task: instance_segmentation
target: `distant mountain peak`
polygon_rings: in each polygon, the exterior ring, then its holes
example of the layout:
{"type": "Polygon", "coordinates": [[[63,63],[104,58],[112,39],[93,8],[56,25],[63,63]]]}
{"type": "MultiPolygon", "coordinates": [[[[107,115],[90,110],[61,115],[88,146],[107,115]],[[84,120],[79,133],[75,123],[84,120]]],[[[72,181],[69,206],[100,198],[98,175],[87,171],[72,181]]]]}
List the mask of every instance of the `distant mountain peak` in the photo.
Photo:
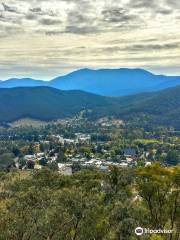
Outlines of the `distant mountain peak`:
{"type": "Polygon", "coordinates": [[[104,68],[95,70],[97,69],[82,68],[63,76],[59,76],[55,78],[50,81],[37,80],[29,78],[21,78],[23,79],[16,78],[8,79],[10,80],[0,82],[0,88],[25,87],[48,86],[59,89],[64,90],[80,90],[97,94],[108,96],[121,96],[145,92],[157,91],[163,89],[180,85],[180,77],[157,75],[153,74],[146,70],[139,68],[124,68],[110,69],[104,68]]]}

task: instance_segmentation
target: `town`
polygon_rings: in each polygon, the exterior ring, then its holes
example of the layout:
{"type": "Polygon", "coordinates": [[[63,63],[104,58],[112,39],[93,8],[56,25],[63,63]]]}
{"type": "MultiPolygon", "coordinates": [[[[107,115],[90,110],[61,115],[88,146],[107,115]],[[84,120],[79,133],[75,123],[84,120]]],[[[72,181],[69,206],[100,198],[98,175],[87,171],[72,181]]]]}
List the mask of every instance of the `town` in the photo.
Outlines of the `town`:
{"type": "Polygon", "coordinates": [[[116,240],[137,239],[135,232],[138,226],[142,226],[146,229],[166,229],[170,234],[156,236],[155,234],[142,236],[142,240],[179,240],[179,179],[180,133],[173,128],[149,125],[143,128],[139,127],[137,121],[131,122],[110,118],[103,118],[91,121],[81,117],[46,123],[37,122],[27,119],[0,129],[0,215],[1,222],[0,227],[0,239],[41,239],[63,239],[116,240]]]}
{"type": "Polygon", "coordinates": [[[72,119],[60,120],[56,122],[46,124],[22,125],[9,127],[0,129],[0,168],[9,171],[17,169],[24,171],[28,171],[41,169],[45,167],[56,170],[65,175],[70,175],[78,171],[85,169],[96,169],[103,172],[108,172],[110,166],[116,166],[122,168],[133,168],[150,165],[156,161],[160,162],[163,166],[174,166],[179,164],[180,138],[180,132],[176,131],[172,128],[159,127],[146,129],[142,129],[132,123],[124,123],[122,120],[110,118],[103,118],[93,121],[89,121],[81,116],[72,119]]]}

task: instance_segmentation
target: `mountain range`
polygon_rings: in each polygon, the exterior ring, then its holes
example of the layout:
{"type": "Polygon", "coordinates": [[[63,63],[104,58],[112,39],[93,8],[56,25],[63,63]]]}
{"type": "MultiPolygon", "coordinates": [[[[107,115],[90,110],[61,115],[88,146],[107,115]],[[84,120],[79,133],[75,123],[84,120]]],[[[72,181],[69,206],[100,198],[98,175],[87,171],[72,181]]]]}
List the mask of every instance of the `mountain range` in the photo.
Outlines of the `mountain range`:
{"type": "Polygon", "coordinates": [[[124,96],[144,92],[150,92],[157,91],[176,86],[180,84],[180,76],[172,76],[156,75],[142,69],[135,69],[121,68],[119,69],[101,69],[97,70],[85,69],[78,70],[64,76],[60,76],[56,78],[49,81],[37,80],[29,78],[17,79],[19,78],[14,78],[4,81],[0,81],[0,88],[26,87],[47,86],[63,90],[79,90],[105,96],[124,96]]]}
{"type": "Polygon", "coordinates": [[[85,109],[86,118],[93,119],[108,116],[112,116],[123,119],[127,121],[137,119],[140,124],[145,120],[147,124],[152,123],[173,126],[176,128],[180,128],[180,86],[176,87],[151,93],[143,93],[129,96],[119,97],[106,97],[98,95],[77,90],[64,91],[49,87],[24,87],[0,89],[0,123],[6,123],[25,118],[29,118],[47,121],[73,117],[85,109]]]}

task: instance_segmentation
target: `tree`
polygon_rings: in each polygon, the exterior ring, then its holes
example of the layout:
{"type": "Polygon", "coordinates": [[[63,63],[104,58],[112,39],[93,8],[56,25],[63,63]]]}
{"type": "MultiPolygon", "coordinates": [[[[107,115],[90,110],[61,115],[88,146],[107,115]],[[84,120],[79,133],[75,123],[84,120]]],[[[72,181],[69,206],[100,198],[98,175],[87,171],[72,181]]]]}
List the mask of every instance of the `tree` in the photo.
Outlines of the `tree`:
{"type": "Polygon", "coordinates": [[[65,163],[67,160],[67,158],[62,150],[60,150],[58,154],[58,157],[57,162],[60,163],[65,163]]]}
{"type": "Polygon", "coordinates": [[[170,151],[169,151],[166,157],[166,161],[168,165],[176,165],[180,163],[180,153],[178,151],[174,150],[170,151]]]}
{"type": "Polygon", "coordinates": [[[47,162],[47,166],[50,170],[54,171],[58,171],[58,166],[57,162],[49,162],[48,164],[47,162]]]}
{"type": "Polygon", "coordinates": [[[12,151],[16,158],[17,157],[21,154],[21,153],[20,149],[17,147],[13,147],[12,151]]]}
{"type": "Polygon", "coordinates": [[[137,226],[142,226],[145,224],[145,220],[147,215],[143,208],[134,202],[130,199],[125,199],[127,200],[123,202],[119,201],[116,201],[116,205],[111,208],[109,208],[109,216],[110,228],[108,232],[107,239],[117,240],[132,240],[136,239],[134,231],[137,226]]]}
{"type": "Polygon", "coordinates": [[[8,200],[7,208],[0,212],[1,216],[0,233],[0,239],[5,239],[12,240],[16,239],[31,240],[35,239],[42,240],[46,239],[53,240],[59,239],[66,240],[72,239],[75,240],[85,239],[89,240],[94,239],[103,239],[107,230],[107,218],[106,220],[104,209],[102,208],[103,200],[102,194],[96,193],[88,192],[79,187],[75,187],[70,184],[64,185],[66,179],[57,173],[45,169],[43,171],[33,173],[30,178],[16,181],[12,183],[10,187],[7,191],[10,190],[12,199],[8,200]]]}
{"type": "MultiPolygon", "coordinates": [[[[176,234],[178,227],[177,219],[179,215],[179,209],[178,204],[179,200],[180,178],[180,173],[178,168],[173,170],[164,168],[160,166],[157,162],[156,164],[141,169],[137,171],[137,186],[139,194],[143,201],[144,206],[148,210],[149,214],[149,224],[147,227],[154,229],[165,229],[165,225],[169,227],[168,229],[173,229],[176,234]]],[[[174,239],[172,235],[170,239],[174,239]]]]}
{"type": "Polygon", "coordinates": [[[80,153],[81,151],[88,159],[91,155],[91,149],[88,147],[81,147],[80,149],[80,153]]]}
{"type": "Polygon", "coordinates": [[[10,153],[5,153],[1,155],[0,156],[0,169],[6,169],[10,167],[10,166],[14,164],[14,155],[10,153]]]}
{"type": "Polygon", "coordinates": [[[41,152],[44,152],[45,151],[45,147],[43,143],[40,143],[40,147],[39,147],[41,152]]]}
{"type": "Polygon", "coordinates": [[[117,199],[122,201],[122,202],[126,200],[127,198],[131,198],[132,194],[131,189],[131,187],[130,187],[133,180],[133,173],[131,170],[127,169],[120,169],[117,167],[113,167],[113,165],[110,169],[110,173],[107,176],[107,178],[104,184],[105,191],[106,193],[106,198],[111,200],[111,202],[113,198],[115,200],[117,199]]]}
{"type": "Polygon", "coordinates": [[[34,153],[34,148],[32,144],[31,143],[28,149],[28,154],[33,155],[34,153]]]}
{"type": "Polygon", "coordinates": [[[35,163],[34,161],[30,160],[28,161],[27,162],[27,167],[30,169],[34,169],[35,163]]]}

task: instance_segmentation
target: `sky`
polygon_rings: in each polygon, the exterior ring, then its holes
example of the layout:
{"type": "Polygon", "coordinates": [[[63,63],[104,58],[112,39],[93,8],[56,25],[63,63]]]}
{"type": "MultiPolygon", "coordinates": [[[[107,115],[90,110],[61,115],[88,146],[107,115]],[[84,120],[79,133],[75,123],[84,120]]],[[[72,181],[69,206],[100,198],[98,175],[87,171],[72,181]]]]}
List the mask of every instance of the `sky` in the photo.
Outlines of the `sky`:
{"type": "Polygon", "coordinates": [[[180,0],[30,0],[0,0],[0,79],[3,80],[15,77],[29,77],[46,80],[62,75],[81,68],[90,68],[94,69],[105,68],[119,68],[123,67],[132,68],[143,68],[158,74],[175,75],[180,75],[180,0]]]}

